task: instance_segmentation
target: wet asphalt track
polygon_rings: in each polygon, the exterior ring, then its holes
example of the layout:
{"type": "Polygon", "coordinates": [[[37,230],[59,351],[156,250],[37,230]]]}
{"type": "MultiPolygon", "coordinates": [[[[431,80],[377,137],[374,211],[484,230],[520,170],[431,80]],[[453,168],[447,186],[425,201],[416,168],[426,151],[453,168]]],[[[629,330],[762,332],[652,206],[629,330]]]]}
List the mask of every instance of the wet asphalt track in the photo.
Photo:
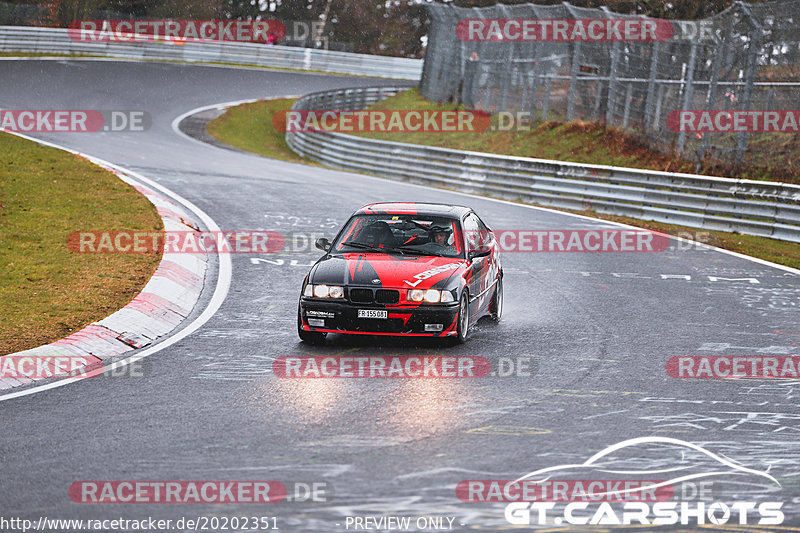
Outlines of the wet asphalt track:
{"type": "MultiPolygon", "coordinates": [[[[320,349],[299,344],[295,329],[298,290],[316,251],[264,256],[234,255],[232,286],[220,311],[195,334],[145,360],[146,378],[99,378],[0,403],[0,509],[2,516],[77,518],[173,518],[203,515],[276,515],[282,531],[343,532],[347,515],[455,516],[455,531],[504,530],[503,504],[466,504],[455,498],[454,486],[463,479],[514,479],[540,467],[581,462],[604,447],[633,437],[664,436],[691,442],[778,478],[780,489],[758,478],[736,482],[729,476],[715,488],[719,500],[784,501],[785,525],[800,525],[800,415],[798,382],[678,380],[666,376],[665,361],[675,355],[800,355],[800,280],[797,275],[714,251],[691,249],[648,254],[504,254],[506,306],[502,323],[479,322],[465,346],[443,348],[428,342],[336,338],[320,349]],[[485,356],[496,365],[501,357],[530,356],[535,368],[534,376],[472,380],[280,380],[271,374],[271,361],[280,355],[307,354],[465,354],[485,356]],[[331,503],[253,505],[79,505],[70,501],[66,489],[77,480],[217,480],[328,481],[336,495],[331,503]]],[[[45,134],[35,135],[130,168],[180,194],[208,213],[222,229],[332,232],[356,208],[371,201],[430,201],[471,205],[494,228],[593,229],[613,226],[555,213],[338,171],[281,162],[204,145],[174,133],[172,119],[195,107],[240,99],[300,94],[318,90],[392,81],[283,72],[189,66],[65,60],[61,61],[0,62],[0,108],[144,109],[154,117],[153,127],[145,133],[45,134]]],[[[667,452],[641,464],[663,466],[667,452]]]]}

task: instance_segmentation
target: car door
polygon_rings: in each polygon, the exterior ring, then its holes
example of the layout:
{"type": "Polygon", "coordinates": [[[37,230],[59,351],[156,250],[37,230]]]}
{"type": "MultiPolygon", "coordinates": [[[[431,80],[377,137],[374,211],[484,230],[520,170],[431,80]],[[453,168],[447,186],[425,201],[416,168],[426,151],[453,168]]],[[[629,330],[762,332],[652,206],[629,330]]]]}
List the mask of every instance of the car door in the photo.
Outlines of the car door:
{"type": "Polygon", "coordinates": [[[467,285],[469,290],[470,300],[470,315],[475,319],[482,310],[481,309],[485,299],[481,293],[486,289],[485,280],[487,269],[487,256],[471,258],[471,254],[480,251],[486,232],[481,230],[481,226],[485,227],[474,213],[470,213],[465,217],[464,224],[464,229],[468,262],[469,260],[467,285]]]}
{"type": "Polygon", "coordinates": [[[500,257],[499,246],[492,232],[476,214],[477,221],[482,244],[484,247],[489,249],[490,253],[484,259],[481,272],[482,276],[482,288],[481,305],[486,312],[488,308],[494,293],[494,284],[498,277],[500,268],[500,257]]]}

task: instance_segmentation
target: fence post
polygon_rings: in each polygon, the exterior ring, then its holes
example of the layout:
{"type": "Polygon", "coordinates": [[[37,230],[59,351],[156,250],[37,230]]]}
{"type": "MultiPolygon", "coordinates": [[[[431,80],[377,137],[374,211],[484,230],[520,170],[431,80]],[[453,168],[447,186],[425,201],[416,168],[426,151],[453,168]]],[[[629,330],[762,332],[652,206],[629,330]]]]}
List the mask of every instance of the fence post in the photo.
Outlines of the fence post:
{"type": "Polygon", "coordinates": [[[645,120],[645,131],[648,135],[654,125],[652,112],[653,104],[653,100],[655,96],[655,83],[658,61],[658,55],[660,52],[660,41],[655,41],[651,47],[651,60],[646,99],[645,120]]]}
{"type": "Polygon", "coordinates": [[[626,93],[623,118],[623,122],[622,127],[626,128],[628,124],[629,114],[632,97],[632,84],[628,82],[626,93]]]}
{"type": "MultiPolygon", "coordinates": [[[[693,82],[695,65],[697,52],[697,41],[693,40],[691,44],[689,63],[687,68],[686,83],[684,94],[683,102],[682,106],[683,110],[687,110],[691,104],[693,96],[693,92],[694,86],[693,82]]],[[[677,152],[682,155],[685,147],[686,131],[680,131],[678,139],[677,152]]]]}
{"type": "Polygon", "coordinates": [[[545,79],[545,90],[543,106],[542,111],[542,120],[546,121],[548,116],[550,99],[551,86],[552,78],[548,75],[545,79]]]}
{"type": "Polygon", "coordinates": [[[581,49],[581,41],[574,42],[573,50],[568,98],[567,109],[567,121],[571,121],[574,120],[574,110],[577,87],[577,79],[580,65],[579,56],[581,49]]]}
{"type": "MultiPolygon", "coordinates": [[[[747,18],[751,26],[750,38],[745,76],[745,87],[742,101],[743,109],[748,110],[752,108],[752,97],[757,65],[757,55],[760,44],[762,33],[762,29],[760,24],[753,15],[747,5],[742,2],[736,2],[747,18]]],[[[734,155],[734,164],[737,165],[742,162],[747,146],[747,142],[749,136],[747,132],[739,132],[736,136],[736,147],[734,155]]]]}
{"type": "MultiPolygon", "coordinates": [[[[572,51],[570,74],[570,81],[568,93],[567,112],[567,121],[574,121],[574,109],[577,90],[577,79],[580,65],[581,41],[577,41],[573,44],[572,51]]],[[[565,1],[562,4],[572,17],[574,19],[579,18],[575,12],[572,5],[565,1]]]]}
{"type": "Polygon", "coordinates": [[[611,52],[611,62],[609,72],[608,93],[607,97],[606,118],[606,124],[610,127],[613,123],[613,109],[614,93],[616,89],[616,82],[619,51],[620,41],[614,41],[611,52]]]}

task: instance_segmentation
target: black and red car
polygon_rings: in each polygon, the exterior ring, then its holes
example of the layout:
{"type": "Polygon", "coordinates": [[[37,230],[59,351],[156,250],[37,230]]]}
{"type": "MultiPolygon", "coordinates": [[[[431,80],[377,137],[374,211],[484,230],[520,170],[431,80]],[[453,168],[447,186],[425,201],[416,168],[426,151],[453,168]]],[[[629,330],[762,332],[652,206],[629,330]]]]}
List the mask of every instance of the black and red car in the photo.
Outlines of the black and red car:
{"type": "Polygon", "coordinates": [[[324,238],[317,240],[316,246],[327,253],[313,265],[303,282],[297,317],[298,335],[305,342],[322,342],[329,333],[439,337],[465,342],[470,326],[486,314],[497,320],[501,318],[503,305],[503,275],[497,243],[491,231],[470,207],[422,203],[378,203],[365,206],[355,212],[331,242],[324,238]]]}

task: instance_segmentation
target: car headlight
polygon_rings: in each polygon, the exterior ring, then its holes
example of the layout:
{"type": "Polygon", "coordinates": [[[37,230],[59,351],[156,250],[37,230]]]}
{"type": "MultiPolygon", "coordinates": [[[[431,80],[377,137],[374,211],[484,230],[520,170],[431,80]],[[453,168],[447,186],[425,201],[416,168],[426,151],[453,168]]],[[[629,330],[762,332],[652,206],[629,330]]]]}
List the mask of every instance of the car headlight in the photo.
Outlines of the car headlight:
{"type": "Polygon", "coordinates": [[[423,301],[424,297],[425,291],[417,289],[408,290],[407,296],[407,300],[414,302],[419,302],[423,301]]]}
{"type": "Polygon", "coordinates": [[[329,289],[329,297],[332,298],[338,299],[344,297],[344,292],[343,287],[339,286],[330,286],[329,289]]]}
{"type": "Polygon", "coordinates": [[[425,302],[430,303],[451,302],[455,301],[451,292],[446,290],[442,291],[433,289],[426,290],[412,289],[407,291],[407,300],[413,302],[425,302]]]}
{"type": "Polygon", "coordinates": [[[424,300],[429,303],[438,303],[441,299],[441,291],[437,290],[430,289],[425,292],[424,300]]]}
{"type": "Polygon", "coordinates": [[[305,289],[303,295],[307,297],[326,298],[339,299],[344,298],[344,289],[340,286],[330,286],[323,284],[314,285],[308,284],[305,289]]]}

